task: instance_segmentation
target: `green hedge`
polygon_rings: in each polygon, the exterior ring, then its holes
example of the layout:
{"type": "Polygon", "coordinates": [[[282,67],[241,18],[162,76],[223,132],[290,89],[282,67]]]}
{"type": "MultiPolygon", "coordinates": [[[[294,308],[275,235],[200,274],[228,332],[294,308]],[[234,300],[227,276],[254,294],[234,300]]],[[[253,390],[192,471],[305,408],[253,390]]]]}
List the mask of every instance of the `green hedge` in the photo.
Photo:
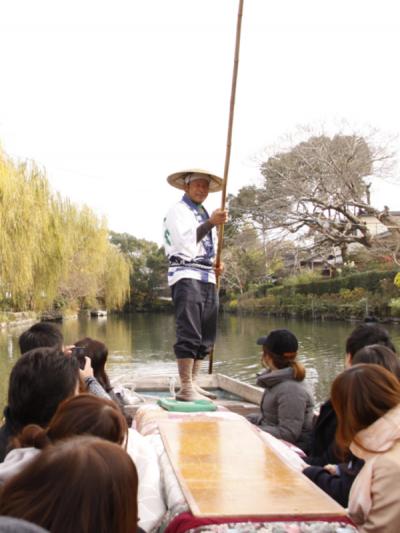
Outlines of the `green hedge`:
{"type": "Polygon", "coordinates": [[[263,314],[274,316],[296,317],[322,319],[341,319],[356,318],[361,319],[370,314],[382,317],[397,316],[391,311],[390,304],[391,300],[379,292],[371,293],[362,288],[351,289],[342,289],[339,293],[319,295],[298,293],[294,294],[270,293],[263,298],[244,297],[239,300],[234,300],[224,307],[227,312],[238,313],[263,314]]]}
{"type": "Polygon", "coordinates": [[[347,276],[327,279],[293,286],[280,286],[271,288],[267,290],[268,294],[282,295],[305,294],[315,294],[315,295],[339,293],[343,289],[347,289],[352,290],[356,288],[363,288],[370,292],[376,292],[381,290],[381,282],[384,280],[393,280],[398,271],[392,270],[390,271],[374,271],[358,273],[347,276]]]}

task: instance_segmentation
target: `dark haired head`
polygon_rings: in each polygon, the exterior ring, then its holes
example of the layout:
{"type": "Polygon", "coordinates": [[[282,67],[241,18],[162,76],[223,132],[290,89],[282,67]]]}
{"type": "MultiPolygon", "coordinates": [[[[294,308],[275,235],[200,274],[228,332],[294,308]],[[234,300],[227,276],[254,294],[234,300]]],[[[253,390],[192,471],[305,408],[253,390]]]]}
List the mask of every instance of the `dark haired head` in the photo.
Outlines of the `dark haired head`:
{"type": "Polygon", "coordinates": [[[391,372],[400,380],[400,361],[397,355],[392,350],[385,346],[377,344],[369,345],[362,348],[355,353],[352,359],[352,365],[363,363],[370,364],[376,364],[382,366],[391,372]]]}
{"type": "Polygon", "coordinates": [[[33,423],[43,426],[47,425],[61,401],[74,394],[78,382],[79,370],[78,363],[75,358],[65,356],[58,348],[37,348],[22,355],[15,364],[10,374],[8,394],[8,414],[12,426],[17,431],[26,425],[33,423]]]}
{"type": "Polygon", "coordinates": [[[381,366],[373,364],[357,364],[346,370],[337,376],[332,385],[331,394],[331,401],[337,416],[338,422],[336,437],[336,442],[342,450],[347,450],[352,441],[356,438],[357,433],[371,425],[388,411],[400,403],[400,384],[397,378],[390,372],[381,366]]]}
{"type": "Polygon", "coordinates": [[[51,420],[46,430],[36,425],[29,425],[24,428],[20,436],[16,440],[16,444],[21,447],[35,447],[41,449],[46,447],[50,444],[69,437],[80,435],[92,435],[122,445],[127,442],[128,427],[124,417],[119,408],[113,401],[90,394],[79,394],[65,400],[60,404],[51,420]]]}
{"type": "Polygon", "coordinates": [[[387,347],[396,353],[396,349],[391,341],[387,330],[380,325],[373,323],[364,323],[355,328],[347,339],[346,344],[346,353],[352,358],[357,351],[366,346],[374,344],[379,344],[387,347]]]}
{"type": "Polygon", "coordinates": [[[303,366],[295,360],[297,356],[298,348],[298,341],[295,335],[290,331],[286,329],[277,329],[271,331],[268,335],[261,337],[257,340],[257,344],[262,345],[263,349],[264,355],[270,357],[274,366],[278,369],[282,369],[288,367],[292,367],[294,372],[294,376],[297,381],[301,381],[304,380],[305,374],[305,370],[303,366]]]}
{"type": "Polygon", "coordinates": [[[105,344],[92,338],[86,337],[74,343],[75,346],[85,348],[85,355],[91,359],[91,365],[93,369],[94,376],[104,389],[108,392],[112,389],[109,378],[105,370],[105,366],[108,355],[108,350],[105,344]]]}
{"type": "Polygon", "coordinates": [[[94,437],[74,437],[48,447],[39,454],[19,473],[5,483],[0,502],[0,514],[28,520],[53,532],[62,533],[111,533],[131,533],[137,530],[137,498],[138,480],[136,468],[128,454],[119,445],[94,437]]]}
{"type": "Polygon", "coordinates": [[[63,336],[59,328],[55,325],[49,322],[40,322],[35,324],[30,328],[21,334],[19,338],[19,345],[21,354],[36,348],[47,347],[57,347],[60,351],[63,347],[63,336]]]}
{"type": "Polygon", "coordinates": [[[378,323],[379,321],[377,317],[373,315],[369,315],[365,317],[363,321],[365,323],[378,323]]]}
{"type": "Polygon", "coordinates": [[[94,376],[101,385],[110,396],[119,406],[129,426],[131,426],[133,418],[127,411],[124,403],[118,395],[114,393],[113,388],[111,384],[105,368],[108,355],[108,349],[105,344],[92,338],[87,337],[82,339],[81,339],[74,343],[75,346],[84,348],[84,355],[90,358],[94,376]]]}

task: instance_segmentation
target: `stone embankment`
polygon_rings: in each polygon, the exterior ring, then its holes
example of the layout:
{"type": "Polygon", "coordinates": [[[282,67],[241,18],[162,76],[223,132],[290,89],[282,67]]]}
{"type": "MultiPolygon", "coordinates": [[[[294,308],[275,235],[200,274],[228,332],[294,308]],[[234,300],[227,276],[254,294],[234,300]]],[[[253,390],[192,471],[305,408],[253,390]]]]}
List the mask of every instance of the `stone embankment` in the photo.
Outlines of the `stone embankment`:
{"type": "Polygon", "coordinates": [[[29,326],[38,320],[38,316],[37,313],[32,312],[0,312],[0,329],[4,329],[7,328],[29,326]]]}
{"type": "Polygon", "coordinates": [[[53,321],[60,322],[69,319],[77,319],[79,315],[75,312],[63,312],[65,313],[54,312],[38,313],[30,311],[23,312],[0,312],[0,330],[8,328],[19,327],[30,327],[34,323],[40,320],[47,321],[53,321]]]}

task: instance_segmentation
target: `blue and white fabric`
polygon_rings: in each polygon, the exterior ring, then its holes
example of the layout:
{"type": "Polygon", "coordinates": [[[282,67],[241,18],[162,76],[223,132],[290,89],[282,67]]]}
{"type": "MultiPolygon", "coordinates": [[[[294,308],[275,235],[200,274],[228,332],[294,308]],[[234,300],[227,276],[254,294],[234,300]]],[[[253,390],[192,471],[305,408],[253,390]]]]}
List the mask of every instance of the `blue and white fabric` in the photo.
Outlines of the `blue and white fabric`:
{"type": "Polygon", "coordinates": [[[217,239],[215,227],[197,244],[197,227],[209,219],[209,215],[204,207],[195,203],[185,194],[182,199],[169,210],[163,222],[163,238],[165,250],[170,262],[168,273],[168,283],[170,287],[181,279],[188,278],[215,284],[216,280],[213,268],[213,261],[215,257],[215,244],[217,239]]]}

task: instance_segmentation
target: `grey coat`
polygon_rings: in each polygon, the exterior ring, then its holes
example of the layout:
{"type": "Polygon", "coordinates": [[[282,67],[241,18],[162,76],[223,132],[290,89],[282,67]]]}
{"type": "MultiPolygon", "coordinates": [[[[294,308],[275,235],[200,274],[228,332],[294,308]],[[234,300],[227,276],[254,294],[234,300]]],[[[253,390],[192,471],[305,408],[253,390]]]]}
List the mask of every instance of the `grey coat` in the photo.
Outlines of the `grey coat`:
{"type": "Polygon", "coordinates": [[[257,384],[265,389],[260,406],[260,414],[254,416],[250,415],[249,420],[265,431],[280,439],[283,439],[294,444],[307,452],[310,446],[314,401],[304,382],[295,381],[292,367],[288,367],[283,369],[263,372],[258,376],[257,384]]]}

